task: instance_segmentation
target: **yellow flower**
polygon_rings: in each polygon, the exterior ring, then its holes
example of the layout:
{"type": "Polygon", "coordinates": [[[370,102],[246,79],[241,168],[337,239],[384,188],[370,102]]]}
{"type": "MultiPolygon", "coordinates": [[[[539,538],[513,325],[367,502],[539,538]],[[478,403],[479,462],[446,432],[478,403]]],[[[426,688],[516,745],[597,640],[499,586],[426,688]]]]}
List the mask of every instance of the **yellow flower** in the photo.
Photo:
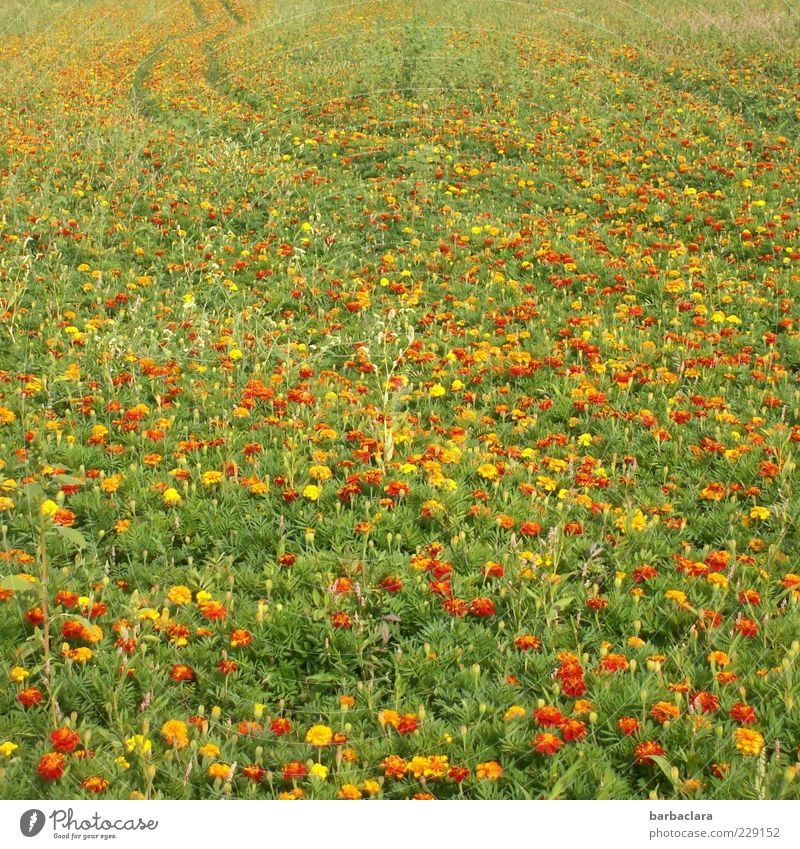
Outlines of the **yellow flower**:
{"type": "Polygon", "coordinates": [[[751,508],[749,515],[751,519],[766,521],[770,516],[770,512],[768,508],[761,506],[755,506],[751,508]]]}
{"type": "Polygon", "coordinates": [[[321,781],[326,781],[328,773],[328,768],[323,765],[319,763],[315,763],[309,770],[309,774],[311,777],[321,781]]]}
{"type": "Polygon", "coordinates": [[[203,473],[201,477],[201,481],[204,486],[211,486],[219,484],[223,478],[222,472],[215,470],[211,470],[203,473]]]}
{"type": "Polygon", "coordinates": [[[208,775],[213,778],[218,778],[223,780],[228,779],[231,770],[229,765],[222,763],[213,763],[209,766],[208,775]]]}
{"type": "Polygon", "coordinates": [[[212,743],[206,743],[198,749],[199,753],[203,756],[210,759],[216,759],[220,754],[220,748],[216,745],[212,743]]]}
{"type": "Polygon", "coordinates": [[[16,419],[16,415],[10,410],[4,407],[0,406],[0,424],[9,424],[16,419]]]}
{"type": "Polygon", "coordinates": [[[169,589],[167,593],[167,597],[170,602],[177,605],[185,605],[191,602],[192,598],[192,594],[190,589],[183,585],[176,585],[169,589]]]}
{"type": "Polygon", "coordinates": [[[3,495],[0,499],[0,512],[10,511],[14,508],[15,504],[12,498],[3,495]]]}
{"type": "Polygon", "coordinates": [[[364,780],[363,786],[363,790],[367,795],[372,796],[377,795],[380,791],[380,786],[379,782],[372,779],[364,780]]]}
{"type": "Polygon", "coordinates": [[[322,725],[313,725],[308,731],[305,738],[306,742],[318,747],[323,747],[328,745],[331,741],[333,737],[333,733],[330,727],[322,725]]]}
{"type": "Polygon", "coordinates": [[[490,480],[496,480],[499,475],[498,471],[495,465],[490,463],[480,465],[477,470],[479,475],[485,479],[490,480]]]}
{"type": "Polygon", "coordinates": [[[504,715],[504,719],[508,721],[517,718],[524,717],[526,712],[524,708],[518,705],[513,705],[508,708],[504,715]]]}
{"type": "Polygon", "coordinates": [[[170,507],[179,505],[182,500],[180,493],[174,488],[170,487],[164,491],[162,498],[165,505],[170,507]]]}
{"type": "Polygon", "coordinates": [[[52,517],[58,510],[59,508],[55,501],[48,499],[41,504],[40,510],[42,515],[48,517],[52,517]]]}
{"type": "Polygon", "coordinates": [[[80,647],[70,650],[69,656],[72,661],[79,663],[85,663],[93,657],[93,653],[91,649],[87,647],[80,647]]]}
{"type": "Polygon", "coordinates": [[[115,493],[119,488],[123,479],[121,475],[116,474],[104,479],[101,485],[101,490],[105,493],[115,493]]]}
{"type": "Polygon", "coordinates": [[[12,681],[16,683],[21,683],[25,678],[29,677],[30,673],[22,667],[18,666],[14,666],[10,671],[10,676],[12,681]]]}
{"type": "Polygon", "coordinates": [[[18,749],[18,745],[9,741],[0,744],[0,754],[4,757],[8,758],[18,749]]]}
{"type": "Polygon", "coordinates": [[[120,768],[126,770],[130,768],[130,762],[124,758],[126,757],[120,755],[115,759],[114,763],[120,768]]]}
{"type": "Polygon", "coordinates": [[[685,604],[687,600],[687,596],[685,592],[678,590],[669,590],[665,593],[665,597],[669,600],[675,601],[679,605],[685,604]]]}
{"type": "Polygon", "coordinates": [[[438,383],[430,387],[429,393],[430,397],[435,398],[440,397],[446,394],[446,388],[442,384],[438,383]]]}
{"type": "Polygon", "coordinates": [[[317,501],[319,497],[320,493],[320,489],[317,485],[309,484],[304,488],[302,493],[305,498],[312,501],[317,501]]]}
{"type": "Polygon", "coordinates": [[[152,744],[150,740],[143,735],[139,734],[126,739],[125,743],[127,752],[130,753],[135,753],[141,756],[144,756],[150,753],[152,749],[152,744]]]}
{"type": "Polygon", "coordinates": [[[579,436],[577,441],[579,445],[583,447],[587,447],[591,445],[593,438],[590,433],[584,433],[579,436]]]}
{"type": "Polygon", "coordinates": [[[742,755],[747,756],[758,756],[762,751],[764,744],[764,738],[759,732],[744,728],[738,728],[734,733],[734,737],[737,748],[742,755]]]}

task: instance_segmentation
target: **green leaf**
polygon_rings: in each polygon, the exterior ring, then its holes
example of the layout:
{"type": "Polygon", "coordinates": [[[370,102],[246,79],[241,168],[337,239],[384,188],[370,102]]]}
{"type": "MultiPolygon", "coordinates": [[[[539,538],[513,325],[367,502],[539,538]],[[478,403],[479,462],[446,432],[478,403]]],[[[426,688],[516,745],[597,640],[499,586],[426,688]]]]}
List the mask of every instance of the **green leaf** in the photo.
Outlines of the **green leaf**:
{"type": "Polygon", "coordinates": [[[11,575],[3,578],[0,582],[0,588],[14,591],[18,593],[31,592],[36,591],[36,585],[31,582],[20,575],[11,575]]]}
{"type": "Polygon", "coordinates": [[[31,482],[33,483],[26,484],[23,490],[24,495],[27,499],[37,501],[41,500],[44,494],[44,490],[40,484],[36,482],[31,482]]]}
{"type": "Polygon", "coordinates": [[[86,482],[84,479],[64,474],[52,475],[51,480],[52,480],[60,484],[83,486],[86,482]]]}
{"type": "Polygon", "coordinates": [[[66,541],[78,548],[84,548],[87,544],[85,537],[78,531],[73,528],[66,527],[58,524],[53,524],[53,530],[61,536],[66,541]]]}

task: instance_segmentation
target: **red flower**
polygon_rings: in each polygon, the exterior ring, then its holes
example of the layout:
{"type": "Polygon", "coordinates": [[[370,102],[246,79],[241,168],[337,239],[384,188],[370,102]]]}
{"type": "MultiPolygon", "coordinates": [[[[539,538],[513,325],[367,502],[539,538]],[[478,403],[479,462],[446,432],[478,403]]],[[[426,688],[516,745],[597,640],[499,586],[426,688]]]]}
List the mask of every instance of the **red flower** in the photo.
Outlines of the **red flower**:
{"type": "Polygon", "coordinates": [[[304,763],[300,762],[291,762],[284,765],[282,769],[282,776],[285,781],[290,781],[294,779],[299,779],[304,777],[308,774],[308,770],[304,763]]]}
{"type": "Polygon", "coordinates": [[[21,691],[17,696],[18,700],[24,707],[29,708],[39,703],[42,699],[43,695],[39,689],[35,687],[31,687],[21,691]]]}
{"type": "Polygon", "coordinates": [[[59,779],[63,774],[66,761],[65,755],[59,752],[51,752],[42,756],[39,761],[37,769],[38,774],[41,780],[46,781],[54,781],[59,779]]]}
{"type": "Polygon", "coordinates": [[[449,778],[459,784],[461,784],[464,780],[470,776],[470,771],[467,767],[461,766],[454,766],[449,770],[448,775],[449,778]]]}
{"type": "Polygon", "coordinates": [[[253,782],[258,782],[262,781],[266,774],[266,772],[262,767],[255,765],[247,765],[242,770],[242,774],[253,782]]]}
{"type": "Polygon", "coordinates": [[[631,736],[636,735],[640,727],[640,723],[636,718],[627,716],[619,719],[616,726],[627,736],[631,736]]]}
{"type": "Polygon", "coordinates": [[[35,627],[41,626],[44,622],[44,613],[40,607],[36,607],[28,610],[25,614],[26,620],[35,627]]]}
{"type": "Polygon", "coordinates": [[[565,720],[561,713],[556,707],[546,706],[533,711],[533,715],[536,721],[540,726],[545,727],[558,726],[565,720]]]}
{"type": "Polygon", "coordinates": [[[277,735],[281,736],[290,732],[292,728],[291,722],[284,718],[276,718],[271,722],[270,727],[271,731],[277,735]]]}
{"type": "Polygon", "coordinates": [[[253,642],[253,638],[249,631],[245,629],[236,629],[231,633],[230,640],[231,647],[238,648],[245,647],[253,642]]]}
{"type": "Polygon", "coordinates": [[[550,756],[554,755],[563,745],[563,741],[557,736],[548,732],[542,732],[537,734],[531,742],[531,745],[535,747],[536,751],[550,756]]]}
{"type": "Polygon", "coordinates": [[[515,640],[515,646],[518,650],[523,651],[539,650],[541,647],[541,640],[537,637],[528,634],[519,636],[515,640]]]}
{"type": "Polygon", "coordinates": [[[744,637],[754,637],[758,635],[759,627],[754,619],[743,617],[735,625],[734,630],[739,632],[744,637]]]}
{"type": "Polygon", "coordinates": [[[173,680],[179,682],[191,682],[194,678],[194,674],[190,667],[183,664],[176,664],[171,667],[170,678],[173,680]]]}
{"type": "Polygon", "coordinates": [[[380,588],[390,593],[395,593],[401,591],[403,586],[402,582],[397,576],[386,576],[379,584],[380,588]]]}
{"type": "Polygon", "coordinates": [[[714,694],[704,691],[700,691],[691,697],[691,703],[703,713],[711,713],[715,711],[719,708],[719,700],[714,694]]]}
{"type": "Polygon", "coordinates": [[[585,724],[582,721],[574,719],[567,719],[561,726],[561,731],[564,738],[567,742],[585,739],[587,733],[585,724]]]}
{"type": "Polygon", "coordinates": [[[330,620],[334,628],[349,629],[352,627],[351,617],[345,611],[337,611],[330,615],[330,620]]]}
{"type": "Polygon", "coordinates": [[[731,707],[729,712],[732,719],[742,725],[754,724],[757,720],[756,712],[752,707],[744,703],[738,702],[731,707]]]}
{"type": "Polygon", "coordinates": [[[50,738],[55,751],[63,753],[70,753],[76,748],[80,741],[80,735],[76,732],[68,727],[64,727],[55,730],[50,734],[50,738]]]}
{"type": "Polygon", "coordinates": [[[492,600],[485,597],[477,597],[470,602],[470,613],[477,617],[487,617],[495,614],[495,608],[492,600]]]}
{"type": "Polygon", "coordinates": [[[449,615],[457,617],[463,617],[469,609],[469,607],[466,602],[460,599],[450,598],[441,603],[443,608],[449,615]]]}
{"type": "Polygon", "coordinates": [[[664,756],[665,751],[661,745],[653,741],[643,741],[637,745],[634,751],[635,763],[641,765],[653,765],[655,762],[651,759],[655,756],[664,756]]]}

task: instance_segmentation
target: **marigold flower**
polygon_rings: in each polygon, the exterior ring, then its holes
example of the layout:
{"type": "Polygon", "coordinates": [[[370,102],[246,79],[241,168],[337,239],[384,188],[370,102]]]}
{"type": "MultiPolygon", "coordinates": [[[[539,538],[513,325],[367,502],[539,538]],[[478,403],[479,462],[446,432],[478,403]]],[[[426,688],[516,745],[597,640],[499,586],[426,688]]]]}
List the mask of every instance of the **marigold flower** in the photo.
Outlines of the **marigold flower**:
{"type": "Polygon", "coordinates": [[[641,723],[634,717],[622,717],[617,722],[617,727],[622,731],[624,735],[629,736],[635,735],[638,731],[641,723]]]}
{"type": "Polygon", "coordinates": [[[231,769],[230,765],[220,762],[211,763],[208,769],[208,776],[214,779],[229,780],[231,773],[231,769]]]}
{"type": "Polygon", "coordinates": [[[483,780],[488,780],[493,781],[499,779],[503,774],[503,767],[496,761],[487,761],[476,765],[476,778],[483,780]]]}
{"type": "Polygon", "coordinates": [[[358,787],[352,784],[343,784],[339,791],[338,795],[340,799],[352,800],[362,799],[362,794],[358,787]]]}
{"type": "Polygon", "coordinates": [[[54,749],[58,752],[67,753],[73,752],[80,742],[80,735],[69,727],[65,727],[54,730],[50,735],[50,739],[54,749]]]}
{"type": "Polygon", "coordinates": [[[284,718],[275,718],[270,724],[270,730],[278,736],[281,736],[290,732],[292,728],[292,726],[289,720],[284,718]]]}
{"type": "Polygon", "coordinates": [[[43,695],[39,689],[35,687],[31,687],[23,690],[18,694],[17,699],[24,707],[29,708],[41,702],[43,695]]]}
{"type": "Polygon", "coordinates": [[[55,781],[61,778],[64,772],[66,762],[66,758],[64,754],[59,752],[51,752],[42,756],[39,761],[37,768],[38,775],[42,781],[55,781]]]}
{"type": "Polygon", "coordinates": [[[109,780],[104,777],[97,775],[84,778],[80,783],[83,788],[96,795],[98,795],[106,791],[110,785],[109,780]]]}
{"type": "Polygon", "coordinates": [[[164,490],[162,494],[162,499],[164,504],[169,507],[173,507],[178,505],[182,502],[182,498],[179,492],[174,488],[171,487],[164,490]]]}
{"type": "Polygon", "coordinates": [[[563,745],[563,740],[554,734],[547,732],[541,732],[536,734],[531,743],[537,752],[550,756],[554,755],[563,745]]]}
{"type": "Polygon", "coordinates": [[[305,738],[306,742],[314,746],[320,747],[324,747],[330,744],[333,738],[333,733],[330,727],[322,725],[313,725],[308,731],[305,738]]]}
{"type": "Polygon", "coordinates": [[[315,779],[324,782],[327,778],[329,769],[319,762],[312,765],[309,771],[309,776],[315,779]]]}
{"type": "Polygon", "coordinates": [[[180,584],[169,589],[167,593],[167,597],[171,603],[181,606],[191,603],[192,598],[191,590],[187,587],[180,584]]]}
{"type": "Polygon", "coordinates": [[[525,634],[517,637],[514,644],[517,649],[521,651],[538,651],[541,647],[541,640],[533,635],[525,634]]]}
{"type": "Polygon", "coordinates": [[[665,756],[665,751],[661,745],[653,741],[643,741],[637,745],[634,751],[635,763],[641,765],[654,765],[653,756],[665,756]]]}
{"type": "Polygon", "coordinates": [[[240,648],[245,647],[253,642],[253,638],[249,631],[245,629],[236,629],[231,633],[230,640],[230,645],[235,648],[240,648]]]}
{"type": "Polygon", "coordinates": [[[743,728],[739,728],[734,731],[734,740],[737,748],[740,753],[745,756],[759,756],[765,744],[764,738],[759,732],[749,729],[743,728]]]}
{"type": "Polygon", "coordinates": [[[259,766],[254,764],[245,766],[242,770],[242,775],[255,783],[262,781],[266,775],[266,770],[259,766]]]}
{"type": "Polygon", "coordinates": [[[10,758],[13,754],[18,748],[18,745],[10,741],[4,741],[0,746],[0,756],[7,758],[10,758]]]}
{"type": "Polygon", "coordinates": [[[754,724],[757,720],[756,712],[752,707],[744,703],[736,702],[730,709],[729,714],[732,719],[742,725],[754,724]]]}
{"type": "Polygon", "coordinates": [[[11,669],[9,674],[12,681],[16,683],[20,683],[26,679],[30,674],[27,670],[20,666],[16,666],[11,669]]]}
{"type": "Polygon", "coordinates": [[[186,724],[180,720],[168,720],[162,725],[161,732],[167,745],[171,747],[175,747],[180,749],[185,748],[188,744],[188,730],[186,724]]]}
{"type": "Polygon", "coordinates": [[[304,763],[296,761],[294,762],[289,762],[282,767],[282,776],[285,782],[304,778],[308,773],[308,769],[304,763]]]}
{"type": "Polygon", "coordinates": [[[381,767],[384,771],[385,776],[400,780],[404,778],[407,770],[407,765],[405,760],[399,756],[395,755],[390,755],[382,760],[381,767]]]}

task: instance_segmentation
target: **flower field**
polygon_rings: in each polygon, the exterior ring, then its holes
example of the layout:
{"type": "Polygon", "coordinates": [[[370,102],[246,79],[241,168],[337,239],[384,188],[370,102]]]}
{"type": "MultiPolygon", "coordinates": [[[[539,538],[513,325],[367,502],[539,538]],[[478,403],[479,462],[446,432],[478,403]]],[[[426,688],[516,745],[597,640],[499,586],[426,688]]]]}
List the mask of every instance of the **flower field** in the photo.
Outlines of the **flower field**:
{"type": "Polygon", "coordinates": [[[16,0],[0,7],[0,789],[2,798],[784,799],[800,797],[800,306],[800,18],[786,2],[487,2],[267,0],[16,0]]]}

